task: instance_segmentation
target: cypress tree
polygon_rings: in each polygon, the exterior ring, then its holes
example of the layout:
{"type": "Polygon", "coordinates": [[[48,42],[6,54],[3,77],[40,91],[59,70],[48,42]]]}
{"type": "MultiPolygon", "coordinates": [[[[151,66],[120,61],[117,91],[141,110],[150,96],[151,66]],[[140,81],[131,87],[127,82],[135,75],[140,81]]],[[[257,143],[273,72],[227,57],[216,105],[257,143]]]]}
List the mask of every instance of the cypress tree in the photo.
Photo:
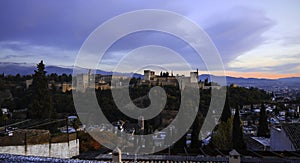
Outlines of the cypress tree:
{"type": "Polygon", "coordinates": [[[191,139],[192,143],[191,141],[191,147],[196,148],[198,148],[200,145],[199,137],[199,133],[201,129],[202,125],[201,126],[202,122],[201,123],[202,119],[202,115],[198,113],[192,126],[192,133],[191,137],[192,141],[191,139]]]}
{"type": "Polygon", "coordinates": [[[1,107],[0,110],[0,125],[1,127],[4,123],[4,118],[3,113],[1,107]]]}
{"type": "Polygon", "coordinates": [[[225,103],[220,119],[220,123],[218,124],[216,132],[212,136],[212,142],[216,148],[223,150],[230,150],[232,146],[232,119],[230,107],[228,98],[228,94],[225,101],[225,103]]]}
{"type": "Polygon", "coordinates": [[[227,122],[230,117],[231,119],[231,112],[228,98],[228,94],[225,101],[225,103],[224,108],[222,113],[220,119],[222,122],[227,122]]]}
{"type": "Polygon", "coordinates": [[[243,137],[243,131],[241,122],[239,112],[239,108],[237,105],[235,113],[233,120],[232,138],[233,148],[237,150],[238,151],[243,151],[245,148],[246,147],[245,144],[243,137]]]}
{"type": "Polygon", "coordinates": [[[264,104],[263,102],[261,105],[259,120],[259,124],[258,129],[257,136],[262,137],[269,137],[269,132],[267,120],[267,117],[264,104]]]}
{"type": "Polygon", "coordinates": [[[211,141],[214,146],[219,149],[224,150],[230,150],[232,147],[232,118],[229,118],[227,122],[225,122],[221,121],[217,126],[217,127],[216,131],[212,134],[212,139],[211,141]]]}
{"type": "Polygon", "coordinates": [[[55,112],[53,108],[52,100],[49,92],[48,83],[48,79],[46,75],[45,66],[42,60],[37,66],[37,70],[33,71],[36,73],[33,75],[32,92],[33,94],[31,103],[29,104],[28,113],[29,118],[37,119],[54,118],[55,114],[55,112]]]}

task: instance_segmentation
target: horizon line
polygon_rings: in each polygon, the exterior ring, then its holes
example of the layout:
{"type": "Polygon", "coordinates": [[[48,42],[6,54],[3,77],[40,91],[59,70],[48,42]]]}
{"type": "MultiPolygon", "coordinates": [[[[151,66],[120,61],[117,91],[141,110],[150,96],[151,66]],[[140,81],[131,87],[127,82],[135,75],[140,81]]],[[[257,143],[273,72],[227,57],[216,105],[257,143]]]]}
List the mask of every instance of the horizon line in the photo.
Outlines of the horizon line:
{"type": "MultiPolygon", "coordinates": [[[[226,70],[225,69],[223,73],[217,72],[212,72],[210,73],[206,71],[199,70],[199,74],[204,75],[205,75],[224,76],[220,74],[225,74],[226,77],[243,78],[247,78],[266,79],[272,79],[274,80],[284,78],[289,78],[300,77],[300,73],[293,73],[281,74],[275,73],[257,72],[242,72],[226,70]]],[[[44,65],[47,67],[52,66],[61,68],[72,69],[76,66],[74,65],[67,66],[65,65],[56,65],[50,64],[52,65],[44,65]]],[[[17,64],[22,65],[27,64],[31,66],[33,66],[37,64],[37,63],[18,62],[0,62],[1,63],[6,63],[17,64]]],[[[91,69],[94,70],[99,70],[107,72],[112,72],[114,71],[97,69],[91,69]]],[[[116,72],[119,73],[133,73],[143,75],[143,74],[132,72],[116,72]]],[[[78,67],[78,68],[87,69],[87,70],[91,68],[78,67]]]]}

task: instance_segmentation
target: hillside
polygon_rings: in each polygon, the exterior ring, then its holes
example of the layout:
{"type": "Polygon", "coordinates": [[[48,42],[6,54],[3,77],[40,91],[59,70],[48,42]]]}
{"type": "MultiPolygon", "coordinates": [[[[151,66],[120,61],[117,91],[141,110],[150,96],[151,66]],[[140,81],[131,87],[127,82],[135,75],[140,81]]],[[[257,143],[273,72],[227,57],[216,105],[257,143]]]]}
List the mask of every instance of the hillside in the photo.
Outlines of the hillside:
{"type": "MultiPolygon", "coordinates": [[[[234,84],[236,84],[243,87],[255,87],[264,89],[268,90],[272,89],[273,90],[277,88],[284,88],[286,87],[294,89],[300,89],[300,77],[283,78],[277,79],[273,79],[245,78],[239,78],[227,76],[226,75],[227,85],[234,84]]],[[[36,65],[34,64],[20,63],[0,62],[0,73],[4,73],[6,75],[17,75],[15,74],[28,75],[33,74],[34,70],[36,69],[36,65]]],[[[47,66],[46,65],[46,70],[48,74],[55,73],[60,75],[64,73],[68,74],[72,74],[74,72],[73,71],[72,67],[47,66]]],[[[143,78],[143,75],[135,73],[124,73],[116,72],[115,75],[128,76],[133,76],[137,78],[143,78]]],[[[207,77],[209,81],[211,81],[211,77],[212,75],[207,74],[203,74],[199,76],[199,80],[204,81],[207,77]]],[[[111,75],[114,73],[101,70],[97,70],[96,73],[98,74],[107,75],[111,75]]],[[[81,68],[77,68],[83,71],[81,72],[88,72],[88,69],[81,68]]],[[[217,78],[221,78],[221,76],[214,76],[217,79],[217,78]]]]}

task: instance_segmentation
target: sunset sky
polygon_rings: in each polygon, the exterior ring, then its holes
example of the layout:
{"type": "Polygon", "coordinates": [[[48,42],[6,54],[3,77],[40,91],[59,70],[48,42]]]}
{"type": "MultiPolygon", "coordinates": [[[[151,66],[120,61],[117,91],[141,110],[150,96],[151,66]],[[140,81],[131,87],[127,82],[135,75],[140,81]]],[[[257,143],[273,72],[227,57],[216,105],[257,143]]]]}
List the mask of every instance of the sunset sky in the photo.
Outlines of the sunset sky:
{"type": "MultiPolygon", "coordinates": [[[[238,77],[275,78],[296,76],[300,77],[300,1],[296,0],[278,1],[271,0],[261,1],[257,0],[249,1],[177,1],[162,1],[158,0],[150,1],[133,0],[123,1],[112,1],[108,0],[100,1],[93,0],[88,2],[84,1],[32,0],[25,1],[3,0],[0,4],[0,62],[37,63],[43,59],[47,65],[70,66],[74,65],[79,49],[88,36],[100,25],[106,21],[120,14],[131,11],[143,9],[162,9],[178,13],[192,20],[206,32],[213,42],[220,53],[227,75],[238,77]]],[[[201,61],[197,62],[191,57],[190,51],[185,49],[184,43],[177,39],[165,34],[146,31],[147,32],[136,33],[125,37],[112,46],[103,59],[100,67],[106,70],[112,70],[122,57],[134,49],[151,44],[165,46],[176,51],[190,62],[193,69],[205,70],[201,61]]],[[[169,64],[177,62],[170,59],[169,64]]],[[[153,58],[152,54],[144,54],[153,58]]],[[[148,23],[162,23],[158,21],[148,23]]]]}

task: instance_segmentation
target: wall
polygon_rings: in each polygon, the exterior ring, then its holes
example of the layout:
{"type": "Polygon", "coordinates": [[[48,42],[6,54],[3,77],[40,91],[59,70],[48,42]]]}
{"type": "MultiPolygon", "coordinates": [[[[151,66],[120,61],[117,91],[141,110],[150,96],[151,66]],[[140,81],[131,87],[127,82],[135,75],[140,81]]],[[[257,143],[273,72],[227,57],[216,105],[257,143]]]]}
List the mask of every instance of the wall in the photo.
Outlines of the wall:
{"type": "Polygon", "coordinates": [[[23,145],[11,146],[1,146],[0,149],[0,153],[4,153],[22,155],[27,155],[42,156],[49,157],[66,158],[70,158],[74,156],[79,155],[79,141],[78,139],[76,140],[71,140],[68,145],[68,142],[57,143],[53,143],[49,144],[49,143],[44,144],[26,145],[28,146],[23,145]]]}
{"type": "Polygon", "coordinates": [[[66,158],[70,158],[74,156],[79,155],[79,140],[73,140],[69,142],[69,146],[67,142],[61,143],[53,143],[51,144],[50,157],[66,158]]]}
{"type": "Polygon", "coordinates": [[[1,146],[0,149],[0,153],[6,153],[20,155],[24,155],[25,153],[25,146],[1,146]]]}
{"type": "MultiPolygon", "coordinates": [[[[37,144],[33,145],[27,145],[27,151],[24,151],[25,155],[40,156],[45,156],[45,157],[49,156],[49,144],[37,144]]],[[[24,150],[26,150],[25,148],[24,150]]]]}

